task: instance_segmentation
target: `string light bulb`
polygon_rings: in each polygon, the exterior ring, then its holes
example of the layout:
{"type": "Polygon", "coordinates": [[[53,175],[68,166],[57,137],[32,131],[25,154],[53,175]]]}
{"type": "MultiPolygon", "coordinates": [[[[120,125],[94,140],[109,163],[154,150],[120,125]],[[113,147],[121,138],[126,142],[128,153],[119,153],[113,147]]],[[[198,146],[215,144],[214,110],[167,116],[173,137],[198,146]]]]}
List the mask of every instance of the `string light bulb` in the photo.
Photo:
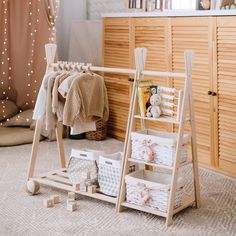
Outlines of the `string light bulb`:
{"type": "MultiPolygon", "coordinates": [[[[45,4],[40,0],[36,1],[30,0],[28,2],[28,21],[27,26],[28,34],[31,38],[31,42],[29,50],[28,60],[26,64],[27,68],[25,76],[26,84],[27,85],[26,92],[20,96],[25,96],[25,108],[31,104],[35,104],[35,100],[38,91],[37,80],[35,76],[34,65],[34,59],[36,50],[35,46],[36,46],[37,35],[39,31],[39,22],[41,22],[41,8],[45,4]]],[[[0,51],[0,65],[2,65],[3,70],[1,71],[0,80],[0,85],[5,87],[1,93],[5,99],[9,99],[8,91],[13,90],[12,83],[12,77],[11,75],[12,67],[10,66],[11,60],[8,54],[8,29],[9,25],[8,14],[9,0],[1,0],[3,6],[0,10],[0,14],[4,14],[3,24],[0,32],[2,35],[2,47],[0,51]]],[[[57,18],[57,14],[60,0],[55,0],[53,9],[55,9],[55,15],[51,15],[52,8],[48,4],[48,10],[50,26],[48,29],[48,43],[55,43],[56,38],[56,34],[55,21],[57,18]]]]}

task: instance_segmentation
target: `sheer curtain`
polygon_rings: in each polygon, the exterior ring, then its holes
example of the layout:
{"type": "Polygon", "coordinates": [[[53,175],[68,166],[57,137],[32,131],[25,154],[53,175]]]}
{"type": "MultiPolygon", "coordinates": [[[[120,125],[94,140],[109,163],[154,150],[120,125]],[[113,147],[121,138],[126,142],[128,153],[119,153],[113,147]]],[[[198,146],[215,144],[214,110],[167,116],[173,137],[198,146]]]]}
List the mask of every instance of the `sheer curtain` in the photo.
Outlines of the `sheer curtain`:
{"type": "Polygon", "coordinates": [[[172,9],[196,9],[196,7],[197,1],[195,0],[172,0],[172,9]]]}
{"type": "Polygon", "coordinates": [[[1,0],[0,3],[0,99],[9,99],[15,101],[20,108],[25,109],[34,107],[35,101],[42,78],[45,71],[46,64],[44,59],[45,55],[44,48],[45,43],[54,42],[55,38],[54,29],[55,20],[56,0],[26,0],[22,1],[16,0],[1,0]]]}

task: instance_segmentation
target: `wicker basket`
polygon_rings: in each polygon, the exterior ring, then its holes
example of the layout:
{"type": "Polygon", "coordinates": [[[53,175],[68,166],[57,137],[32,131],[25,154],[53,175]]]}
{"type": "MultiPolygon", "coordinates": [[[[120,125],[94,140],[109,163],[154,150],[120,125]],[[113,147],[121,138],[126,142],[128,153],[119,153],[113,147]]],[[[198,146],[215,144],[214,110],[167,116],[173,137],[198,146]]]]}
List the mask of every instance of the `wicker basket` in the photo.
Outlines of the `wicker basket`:
{"type": "Polygon", "coordinates": [[[107,122],[104,122],[104,121],[100,119],[96,121],[96,131],[94,131],[86,132],[85,137],[89,140],[91,140],[100,141],[105,139],[107,135],[107,122]]]}
{"type": "MultiPolygon", "coordinates": [[[[126,201],[132,204],[139,205],[158,210],[163,212],[167,212],[170,192],[171,175],[167,174],[153,172],[151,171],[140,170],[125,176],[126,188],[126,201]]],[[[184,184],[182,178],[178,179],[177,187],[175,195],[174,208],[176,208],[182,205],[182,201],[184,184]]]]}
{"type": "MultiPolygon", "coordinates": [[[[175,158],[177,139],[178,134],[176,133],[162,132],[158,132],[150,130],[143,130],[145,131],[135,132],[131,132],[132,148],[132,156],[131,154],[132,159],[136,159],[141,160],[145,162],[149,162],[169,166],[173,166],[175,158]]],[[[188,149],[189,135],[184,135],[180,158],[180,164],[186,161],[188,157],[188,149]]]]}

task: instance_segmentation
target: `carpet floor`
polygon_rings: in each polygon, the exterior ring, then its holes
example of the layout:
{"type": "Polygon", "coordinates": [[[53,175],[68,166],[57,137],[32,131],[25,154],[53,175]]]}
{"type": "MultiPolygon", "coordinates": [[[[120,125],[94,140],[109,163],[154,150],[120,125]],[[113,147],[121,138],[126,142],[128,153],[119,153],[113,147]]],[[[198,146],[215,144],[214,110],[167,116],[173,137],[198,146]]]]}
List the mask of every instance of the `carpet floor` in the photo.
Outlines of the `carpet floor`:
{"type": "MultiPolygon", "coordinates": [[[[119,214],[115,213],[113,205],[100,201],[80,196],[78,202],[79,210],[72,213],[67,211],[66,206],[66,192],[45,187],[41,187],[41,194],[34,196],[29,196],[25,191],[26,174],[31,150],[31,145],[23,145],[21,146],[0,148],[0,236],[16,235],[29,236],[27,235],[44,236],[50,235],[54,236],[61,235],[65,236],[70,235],[107,236],[154,236],[171,235],[176,236],[209,235],[236,236],[236,180],[203,168],[200,169],[201,196],[201,201],[202,205],[200,209],[190,207],[178,214],[174,216],[174,222],[172,226],[166,228],[164,218],[159,217],[133,210],[126,210],[119,214]],[[45,208],[42,203],[44,199],[53,194],[59,194],[63,201],[50,209],[45,208]]],[[[56,142],[41,142],[40,147],[37,164],[36,173],[48,171],[59,167],[56,142]]],[[[123,147],[123,143],[113,139],[108,139],[102,142],[97,142],[82,140],[65,140],[66,155],[68,160],[71,148],[87,148],[100,149],[110,152],[121,151],[123,147]]]]}

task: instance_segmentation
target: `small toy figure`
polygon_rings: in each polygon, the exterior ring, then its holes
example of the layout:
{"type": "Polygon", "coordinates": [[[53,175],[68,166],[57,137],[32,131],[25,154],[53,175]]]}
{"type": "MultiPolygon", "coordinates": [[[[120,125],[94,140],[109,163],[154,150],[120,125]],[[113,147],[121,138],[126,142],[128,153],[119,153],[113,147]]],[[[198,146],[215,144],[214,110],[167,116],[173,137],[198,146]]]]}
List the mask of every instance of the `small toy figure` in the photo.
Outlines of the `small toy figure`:
{"type": "Polygon", "coordinates": [[[227,9],[227,6],[230,10],[232,6],[236,7],[236,5],[235,0],[222,0],[220,9],[225,8],[223,9],[227,9]]]}
{"type": "Polygon", "coordinates": [[[155,153],[153,151],[153,147],[157,146],[155,145],[157,144],[151,144],[151,142],[146,140],[144,140],[141,147],[140,148],[140,155],[144,160],[146,162],[153,162],[155,158],[155,153]]]}
{"type": "Polygon", "coordinates": [[[153,94],[150,99],[150,104],[152,104],[148,107],[147,112],[147,117],[151,117],[156,118],[160,117],[161,113],[160,104],[161,106],[161,96],[158,94],[153,94]]]}
{"type": "Polygon", "coordinates": [[[210,0],[200,0],[199,7],[200,10],[210,10],[210,0]]]}

